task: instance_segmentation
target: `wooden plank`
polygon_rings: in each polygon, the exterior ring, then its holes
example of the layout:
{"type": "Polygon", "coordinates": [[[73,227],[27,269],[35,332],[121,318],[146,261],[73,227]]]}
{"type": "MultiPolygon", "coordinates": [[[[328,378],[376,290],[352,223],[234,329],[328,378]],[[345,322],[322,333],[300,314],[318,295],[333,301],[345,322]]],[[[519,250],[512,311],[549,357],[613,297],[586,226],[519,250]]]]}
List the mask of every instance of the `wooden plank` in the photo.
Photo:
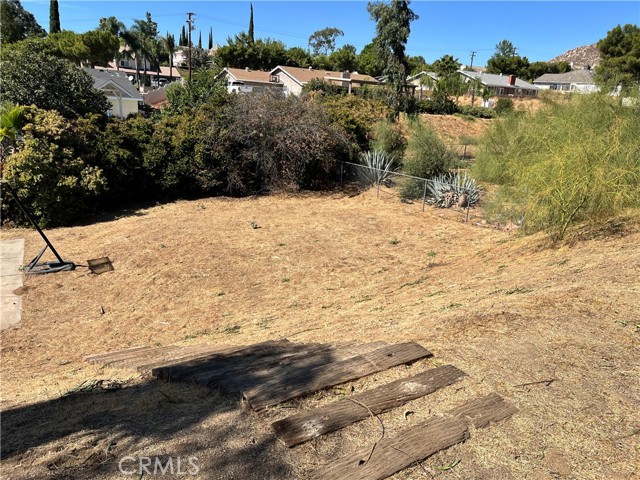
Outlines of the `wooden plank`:
{"type": "Polygon", "coordinates": [[[472,400],[449,412],[447,416],[429,420],[404,430],[395,437],[382,439],[370,447],[362,449],[349,456],[344,457],[321,468],[312,474],[311,478],[327,480],[381,480],[394,474],[416,462],[421,461],[441,450],[468,439],[470,435],[468,425],[472,422],[477,428],[488,425],[492,421],[504,420],[518,411],[496,394],[472,400]]]}
{"type": "Polygon", "coordinates": [[[139,346],[117,351],[106,352],[85,356],[85,361],[92,363],[102,363],[106,360],[129,356],[130,355],[141,350],[145,350],[153,347],[139,346]]]}
{"type": "Polygon", "coordinates": [[[406,343],[391,345],[329,365],[310,366],[309,368],[300,368],[291,373],[287,371],[251,389],[243,391],[243,396],[255,411],[325,388],[359,378],[400,365],[416,361],[433,355],[423,347],[413,342],[406,343]]]}
{"type": "Polygon", "coordinates": [[[240,392],[254,387],[271,379],[276,375],[291,375],[296,371],[301,369],[326,365],[353,357],[359,354],[371,352],[385,345],[385,342],[373,342],[368,344],[314,344],[302,345],[299,351],[287,352],[283,355],[277,355],[266,358],[259,358],[254,361],[235,362],[230,365],[212,365],[211,369],[199,372],[192,376],[184,377],[184,381],[190,381],[206,387],[219,388],[228,392],[240,392]]]}
{"type": "Polygon", "coordinates": [[[499,422],[513,415],[518,412],[517,408],[504,400],[498,393],[493,393],[470,401],[450,411],[449,415],[462,419],[476,428],[483,428],[487,426],[491,423],[499,422]]]}
{"type": "Polygon", "coordinates": [[[210,355],[214,354],[231,353],[238,350],[241,347],[235,346],[203,345],[193,345],[185,348],[174,355],[147,362],[137,364],[136,368],[139,372],[144,373],[150,372],[153,368],[167,367],[190,361],[197,360],[210,355]]]}
{"type": "Polygon", "coordinates": [[[288,351],[294,344],[285,339],[281,340],[271,340],[248,346],[244,346],[229,354],[224,354],[216,353],[166,367],[155,368],[151,370],[154,376],[171,380],[180,380],[181,376],[192,374],[197,368],[210,368],[210,363],[214,361],[223,361],[229,363],[236,362],[244,357],[251,356],[267,356],[272,355],[276,352],[288,351]]]}
{"type": "Polygon", "coordinates": [[[138,352],[129,357],[122,359],[110,361],[106,364],[114,368],[134,368],[139,364],[164,358],[169,357],[177,352],[181,351],[181,347],[175,346],[167,346],[160,349],[161,350],[145,351],[138,352]]]}
{"type": "Polygon", "coordinates": [[[368,417],[372,414],[379,414],[400,406],[409,401],[430,394],[441,388],[451,384],[467,375],[452,365],[446,365],[420,373],[411,377],[398,380],[313,410],[295,415],[273,423],[272,427],[277,437],[289,447],[305,442],[316,437],[339,429],[368,417]]]}
{"type": "Polygon", "coordinates": [[[334,480],[382,480],[405,468],[434,454],[439,451],[465,441],[470,435],[466,423],[460,419],[454,418],[435,418],[426,422],[404,430],[396,437],[382,439],[373,446],[367,447],[320,468],[311,475],[311,479],[334,480]]]}

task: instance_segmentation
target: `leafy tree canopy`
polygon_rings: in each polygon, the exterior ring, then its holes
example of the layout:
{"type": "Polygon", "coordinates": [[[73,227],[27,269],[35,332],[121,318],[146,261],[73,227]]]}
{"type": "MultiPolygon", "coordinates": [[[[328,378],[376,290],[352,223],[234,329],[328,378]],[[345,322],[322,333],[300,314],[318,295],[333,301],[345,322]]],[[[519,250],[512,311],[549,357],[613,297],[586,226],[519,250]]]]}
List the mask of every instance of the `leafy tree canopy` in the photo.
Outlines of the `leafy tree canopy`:
{"type": "Polygon", "coordinates": [[[309,37],[309,45],[313,52],[314,56],[321,55],[327,55],[335,49],[336,37],[345,35],[343,31],[337,28],[331,27],[326,28],[315,32],[309,37]]]}
{"type": "Polygon", "coordinates": [[[494,54],[487,62],[487,73],[510,75],[511,74],[521,78],[527,78],[528,74],[529,62],[527,58],[516,55],[516,49],[511,42],[507,40],[503,40],[496,45],[496,49],[494,54]]]}
{"type": "Polygon", "coordinates": [[[0,36],[4,44],[16,42],[32,36],[41,37],[46,35],[45,31],[37,22],[34,16],[22,7],[20,1],[16,0],[0,0],[0,36]]]}
{"type": "Polygon", "coordinates": [[[65,117],[72,118],[92,113],[103,114],[109,109],[109,103],[103,93],[94,88],[93,81],[89,75],[66,60],[45,54],[41,51],[39,42],[22,42],[21,48],[4,50],[0,64],[3,79],[0,88],[0,98],[21,105],[35,105],[39,108],[47,110],[56,110],[65,117]]]}
{"type": "Polygon", "coordinates": [[[215,62],[220,68],[229,67],[245,68],[246,67],[257,70],[269,70],[279,65],[285,64],[288,58],[287,50],[283,42],[268,38],[264,39],[256,39],[253,43],[246,32],[242,32],[233,38],[229,37],[227,40],[227,45],[220,47],[216,52],[215,62]]]}
{"type": "Polygon", "coordinates": [[[405,53],[406,44],[410,34],[410,26],[411,22],[420,18],[409,8],[410,0],[391,0],[389,4],[382,1],[368,2],[367,9],[372,20],[376,21],[376,36],[374,40],[378,54],[383,65],[383,74],[387,76],[387,81],[391,87],[390,92],[389,105],[396,116],[400,113],[402,100],[401,94],[405,84],[407,73],[407,65],[405,53]]]}
{"type": "Polygon", "coordinates": [[[445,55],[437,60],[432,64],[432,68],[439,76],[443,77],[447,77],[457,75],[458,70],[462,67],[461,63],[451,55],[445,55]]]}
{"type": "Polygon", "coordinates": [[[598,42],[598,46],[601,56],[601,62],[596,69],[597,73],[596,79],[601,86],[609,87],[620,85],[624,88],[640,82],[640,29],[637,25],[627,24],[623,26],[618,25],[608,32],[606,37],[598,42]]]}

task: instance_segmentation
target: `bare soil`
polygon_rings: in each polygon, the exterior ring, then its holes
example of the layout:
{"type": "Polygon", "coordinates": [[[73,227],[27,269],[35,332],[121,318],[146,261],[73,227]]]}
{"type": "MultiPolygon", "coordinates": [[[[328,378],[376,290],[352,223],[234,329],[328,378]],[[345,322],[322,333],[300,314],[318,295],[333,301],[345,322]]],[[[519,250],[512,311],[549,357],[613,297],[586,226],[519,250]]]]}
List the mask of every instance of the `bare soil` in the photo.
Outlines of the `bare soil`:
{"type": "MultiPolygon", "coordinates": [[[[640,322],[639,309],[640,233],[636,220],[620,219],[599,231],[583,230],[582,240],[551,248],[543,236],[525,238],[480,224],[477,211],[468,224],[459,213],[426,208],[367,192],[357,195],[337,194],[277,195],[259,198],[182,201],[134,211],[87,226],[51,230],[47,233],[64,258],[85,264],[87,259],[110,256],[116,270],[97,276],[80,267],[74,271],[24,279],[22,327],[1,332],[2,352],[2,477],[7,478],[124,478],[117,465],[126,456],[161,455],[197,459],[199,478],[276,479],[301,478],[335,458],[372,444],[381,436],[378,419],[369,419],[290,450],[273,438],[269,422],[435,365],[451,363],[470,375],[460,383],[381,416],[387,437],[430,416],[444,412],[474,396],[496,391],[519,408],[519,413],[504,423],[473,432],[470,441],[446,450],[402,472],[393,478],[503,479],[512,478],[632,479],[640,476],[640,322]],[[285,337],[299,342],[372,341],[417,341],[435,353],[435,358],[400,367],[258,413],[248,411],[234,399],[198,387],[157,382],[133,372],[84,363],[85,355],[135,346],[214,344],[238,345],[285,337]]],[[[31,229],[3,230],[2,238],[26,238],[26,259],[41,249],[41,241],[31,229]]]]}

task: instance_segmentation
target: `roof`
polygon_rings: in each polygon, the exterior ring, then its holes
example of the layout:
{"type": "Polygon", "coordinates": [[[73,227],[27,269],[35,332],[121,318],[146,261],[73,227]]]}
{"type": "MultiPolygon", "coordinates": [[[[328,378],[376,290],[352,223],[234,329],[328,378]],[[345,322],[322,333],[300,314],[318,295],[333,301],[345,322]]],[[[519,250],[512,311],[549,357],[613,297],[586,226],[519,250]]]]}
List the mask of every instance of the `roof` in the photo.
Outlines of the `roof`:
{"type": "Polygon", "coordinates": [[[168,104],[166,93],[166,89],[162,87],[152,90],[147,93],[143,95],[143,101],[154,108],[160,108],[168,104]]]}
{"type": "Polygon", "coordinates": [[[348,78],[343,78],[343,72],[332,71],[307,68],[284,66],[278,66],[269,73],[273,73],[280,70],[286,73],[298,83],[303,85],[314,79],[324,79],[336,83],[346,81],[357,83],[369,83],[378,84],[379,82],[373,77],[369,75],[354,73],[350,73],[348,78]]]}
{"type": "Polygon", "coordinates": [[[94,83],[94,87],[100,90],[102,90],[111,83],[116,85],[127,97],[138,100],[142,100],[142,97],[138,91],[127,78],[126,74],[122,73],[105,70],[102,70],[87,68],[82,69],[92,77],[94,83]]]}
{"type": "Polygon", "coordinates": [[[489,87],[513,87],[532,90],[539,90],[538,87],[516,77],[515,85],[509,85],[509,75],[504,75],[490,74],[482,72],[463,71],[461,70],[458,72],[472,79],[479,79],[485,85],[489,87]]]}
{"type": "Polygon", "coordinates": [[[535,80],[534,83],[550,83],[559,84],[563,83],[570,84],[575,83],[590,84],[594,84],[594,72],[590,70],[576,70],[560,74],[545,74],[535,80]]]}
{"type": "MultiPolygon", "coordinates": [[[[104,70],[114,71],[119,72],[123,72],[129,75],[136,75],[136,68],[117,67],[115,63],[111,62],[108,67],[104,68],[104,70]]],[[[160,75],[164,77],[170,77],[170,66],[160,66],[160,75]]],[[[178,68],[174,65],[171,73],[174,78],[181,78],[178,68]]],[[[147,69],[147,74],[153,76],[157,75],[157,71],[154,67],[154,69],[147,69]]],[[[143,68],[140,68],[138,73],[143,74],[143,68]]]]}
{"type": "Polygon", "coordinates": [[[422,71],[418,73],[413,75],[412,75],[407,78],[407,82],[411,82],[411,81],[426,75],[433,79],[434,80],[438,80],[439,77],[438,77],[437,73],[433,72],[422,71]]]}
{"type": "Polygon", "coordinates": [[[270,82],[271,73],[267,71],[253,70],[247,68],[243,69],[239,68],[231,68],[229,67],[224,69],[222,73],[226,72],[236,80],[241,81],[245,81],[261,83],[268,83],[276,85],[281,85],[281,82],[270,82]]]}

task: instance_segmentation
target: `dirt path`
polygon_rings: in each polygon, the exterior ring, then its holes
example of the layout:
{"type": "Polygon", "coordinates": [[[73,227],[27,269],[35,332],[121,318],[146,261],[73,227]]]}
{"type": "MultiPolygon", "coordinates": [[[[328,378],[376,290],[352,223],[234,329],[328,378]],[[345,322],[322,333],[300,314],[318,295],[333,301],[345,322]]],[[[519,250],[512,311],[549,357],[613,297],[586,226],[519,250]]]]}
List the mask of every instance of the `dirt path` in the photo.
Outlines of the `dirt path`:
{"type": "Polygon", "coordinates": [[[19,326],[21,321],[22,300],[21,296],[14,293],[17,289],[21,288],[23,284],[22,277],[23,275],[20,269],[23,264],[24,252],[24,239],[15,239],[13,240],[4,240],[0,241],[0,331],[19,326]]]}

